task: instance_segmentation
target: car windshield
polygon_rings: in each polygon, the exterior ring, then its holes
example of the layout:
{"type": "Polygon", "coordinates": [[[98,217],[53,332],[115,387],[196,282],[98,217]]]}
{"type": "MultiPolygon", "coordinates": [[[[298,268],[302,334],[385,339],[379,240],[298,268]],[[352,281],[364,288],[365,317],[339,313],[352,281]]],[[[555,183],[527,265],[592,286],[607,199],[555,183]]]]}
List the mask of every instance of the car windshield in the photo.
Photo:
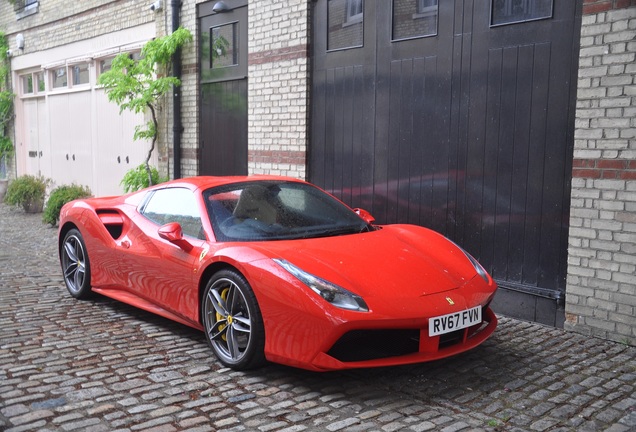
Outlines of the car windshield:
{"type": "Polygon", "coordinates": [[[295,239],[354,234],[374,229],[347,207],[331,196],[309,184],[290,181],[260,181],[234,184],[205,190],[203,194],[216,238],[220,241],[253,241],[295,239]]]}

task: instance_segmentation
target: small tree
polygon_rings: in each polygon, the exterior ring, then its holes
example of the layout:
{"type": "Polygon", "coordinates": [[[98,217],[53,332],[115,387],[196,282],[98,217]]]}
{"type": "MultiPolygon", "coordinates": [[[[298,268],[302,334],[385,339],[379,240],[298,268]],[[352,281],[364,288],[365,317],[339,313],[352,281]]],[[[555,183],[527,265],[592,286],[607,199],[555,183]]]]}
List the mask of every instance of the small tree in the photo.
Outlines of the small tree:
{"type": "Polygon", "coordinates": [[[174,53],[181,47],[193,39],[190,30],[179,28],[171,34],[147,42],[142,49],[140,59],[136,60],[126,53],[120,54],[113,59],[111,69],[99,76],[99,84],[104,86],[109,101],[116,103],[120,108],[120,113],[124,110],[141,113],[148,109],[151,115],[151,120],[144,125],[137,125],[133,140],[146,139],[151,139],[151,146],[145,161],[145,167],[150,185],[154,184],[149,163],[156,144],[158,127],[157,112],[162,97],[174,86],[178,86],[182,83],[175,77],[167,76],[167,71],[174,53]],[[159,75],[162,71],[166,75],[159,75]]]}

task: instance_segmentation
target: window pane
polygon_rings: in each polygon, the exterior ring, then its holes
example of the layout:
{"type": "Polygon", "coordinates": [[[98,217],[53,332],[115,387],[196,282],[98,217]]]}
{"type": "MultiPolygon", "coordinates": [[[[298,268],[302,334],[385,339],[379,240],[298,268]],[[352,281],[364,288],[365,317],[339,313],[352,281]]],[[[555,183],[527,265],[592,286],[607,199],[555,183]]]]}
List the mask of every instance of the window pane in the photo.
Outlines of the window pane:
{"type": "Polygon", "coordinates": [[[327,5],[328,11],[328,31],[327,50],[334,50],[355,47],[359,47],[363,45],[364,5],[364,0],[329,0],[327,5]]]}
{"type": "Polygon", "coordinates": [[[21,11],[25,9],[30,6],[34,6],[33,7],[37,6],[38,2],[38,0],[14,0],[10,2],[14,5],[14,10],[19,11],[21,11]]]}
{"type": "Polygon", "coordinates": [[[29,75],[25,75],[21,77],[23,94],[29,94],[33,93],[33,81],[32,76],[30,73],[29,75]]]}
{"type": "Polygon", "coordinates": [[[45,85],[44,74],[43,72],[39,72],[35,74],[35,77],[37,89],[38,92],[44,92],[45,90],[45,85]]]}
{"type": "Polygon", "coordinates": [[[110,70],[112,66],[112,64],[113,58],[106,58],[108,59],[104,59],[100,60],[99,67],[99,73],[101,74],[110,70]]]}
{"type": "Polygon", "coordinates": [[[162,225],[172,222],[176,222],[180,224],[184,235],[186,235],[197,238],[205,238],[203,233],[200,215],[194,195],[190,190],[179,188],[173,188],[156,191],[150,199],[142,211],[143,215],[157,224],[162,225]]]}
{"type": "Polygon", "coordinates": [[[211,56],[210,54],[212,68],[219,68],[237,65],[238,63],[238,44],[237,31],[238,23],[232,23],[216,27],[211,29],[211,56]]]}
{"type": "Polygon", "coordinates": [[[393,0],[393,32],[392,39],[396,40],[436,35],[438,23],[438,0],[393,0]]]}
{"type": "Polygon", "coordinates": [[[73,76],[73,85],[88,84],[89,82],[89,67],[87,63],[84,63],[72,66],[73,76]]]}
{"type": "Polygon", "coordinates": [[[51,72],[52,76],[52,84],[53,88],[59,88],[67,86],[67,71],[65,66],[56,69],[51,72]]]}
{"type": "Polygon", "coordinates": [[[492,0],[492,10],[491,25],[499,25],[520,22],[542,19],[552,17],[553,4],[553,0],[492,0]]]}

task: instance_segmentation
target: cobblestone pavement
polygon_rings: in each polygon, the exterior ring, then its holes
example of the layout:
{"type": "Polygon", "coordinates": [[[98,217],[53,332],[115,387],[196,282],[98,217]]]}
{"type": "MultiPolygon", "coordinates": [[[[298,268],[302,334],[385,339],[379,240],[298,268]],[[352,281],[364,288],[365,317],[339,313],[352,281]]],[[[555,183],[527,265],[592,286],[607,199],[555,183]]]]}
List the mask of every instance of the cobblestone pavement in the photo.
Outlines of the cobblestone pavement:
{"type": "Polygon", "coordinates": [[[215,360],[201,333],[111,300],[76,301],[67,294],[60,272],[56,249],[56,229],[41,223],[41,215],[28,215],[0,203],[0,431],[262,431],[460,431],[477,430],[500,431],[636,431],[636,348],[503,317],[493,337],[479,348],[452,359],[414,366],[329,373],[315,373],[274,365],[241,374],[224,368],[215,360]]]}

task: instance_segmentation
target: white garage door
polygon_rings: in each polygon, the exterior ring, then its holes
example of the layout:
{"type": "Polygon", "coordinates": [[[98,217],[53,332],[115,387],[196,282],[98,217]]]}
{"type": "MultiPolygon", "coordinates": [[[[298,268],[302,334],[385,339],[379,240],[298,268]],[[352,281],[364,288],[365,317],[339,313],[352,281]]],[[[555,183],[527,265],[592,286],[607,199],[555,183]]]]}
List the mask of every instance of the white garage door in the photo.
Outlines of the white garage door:
{"type": "MultiPolygon", "coordinates": [[[[143,163],[151,143],[133,140],[135,127],[146,122],[143,114],[136,114],[126,111],[120,113],[117,105],[108,101],[104,89],[97,85],[98,74],[109,68],[110,60],[121,51],[137,55],[144,41],[112,48],[105,45],[113,41],[113,37],[100,37],[95,39],[19,58],[13,66],[19,65],[23,68],[15,72],[16,114],[16,142],[17,174],[43,175],[53,180],[53,186],[75,183],[88,186],[95,196],[120,195],[123,191],[120,183],[126,171],[143,163]],[[100,48],[101,52],[87,51],[96,47],[100,48]]],[[[123,31],[116,36],[121,40],[128,40],[132,36],[145,35],[149,39],[154,34],[154,25],[123,31]]],[[[157,166],[156,153],[151,161],[152,165],[157,166]]]]}

